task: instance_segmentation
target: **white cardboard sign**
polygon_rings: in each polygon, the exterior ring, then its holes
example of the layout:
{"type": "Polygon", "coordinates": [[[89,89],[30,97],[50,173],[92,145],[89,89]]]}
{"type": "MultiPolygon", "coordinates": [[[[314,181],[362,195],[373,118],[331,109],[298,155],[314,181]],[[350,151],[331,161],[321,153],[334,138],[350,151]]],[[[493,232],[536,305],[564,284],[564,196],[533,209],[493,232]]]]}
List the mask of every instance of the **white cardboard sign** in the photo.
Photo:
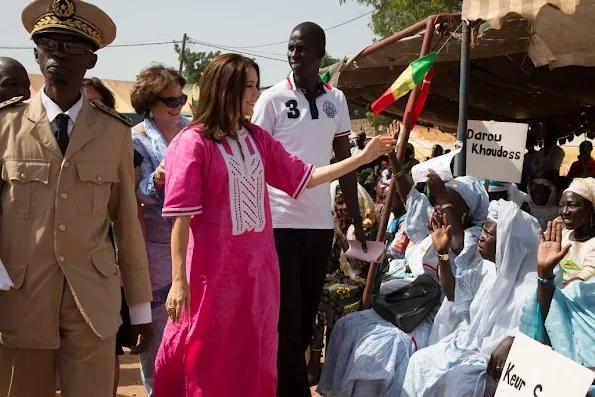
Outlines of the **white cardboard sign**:
{"type": "Polygon", "coordinates": [[[468,120],[466,151],[466,174],[482,179],[503,182],[521,183],[521,179],[528,127],[529,124],[488,121],[468,120]]]}
{"type": "Polygon", "coordinates": [[[459,148],[449,153],[418,164],[412,167],[412,177],[415,184],[427,181],[427,177],[430,169],[434,170],[440,177],[444,181],[448,181],[454,178],[453,177],[450,166],[452,159],[462,150],[459,148]]]}
{"type": "Polygon", "coordinates": [[[495,397],[585,397],[595,377],[595,373],[551,349],[551,348],[536,341],[523,334],[519,333],[516,337],[509,354],[499,382],[495,397]]]}

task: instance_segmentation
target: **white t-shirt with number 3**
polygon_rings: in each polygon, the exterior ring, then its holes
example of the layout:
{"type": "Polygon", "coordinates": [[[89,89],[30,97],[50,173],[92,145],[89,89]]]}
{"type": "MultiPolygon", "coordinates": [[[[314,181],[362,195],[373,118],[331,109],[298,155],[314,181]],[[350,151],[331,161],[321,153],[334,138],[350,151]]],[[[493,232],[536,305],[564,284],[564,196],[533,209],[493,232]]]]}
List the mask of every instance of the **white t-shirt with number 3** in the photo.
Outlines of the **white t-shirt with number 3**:
{"type": "MultiPolygon", "coordinates": [[[[322,82],[315,104],[310,103],[304,94],[296,85],[292,73],[284,80],[264,92],[255,105],[252,122],[269,132],[277,140],[282,143],[286,150],[306,163],[324,167],[330,163],[333,140],[338,139],[348,139],[350,134],[350,118],[346,98],[342,91],[322,82]]],[[[268,186],[272,213],[273,227],[277,229],[333,229],[329,183],[305,191],[299,200],[295,200],[284,193],[268,186]]]]}

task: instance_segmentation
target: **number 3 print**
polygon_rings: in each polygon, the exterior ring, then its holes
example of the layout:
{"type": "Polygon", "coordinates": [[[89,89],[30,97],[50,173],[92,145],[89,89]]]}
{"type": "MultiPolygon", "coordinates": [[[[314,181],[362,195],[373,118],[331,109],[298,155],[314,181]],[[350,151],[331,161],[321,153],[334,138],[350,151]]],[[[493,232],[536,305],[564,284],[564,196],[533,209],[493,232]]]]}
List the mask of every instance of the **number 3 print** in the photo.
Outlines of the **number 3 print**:
{"type": "Polygon", "coordinates": [[[285,103],[285,104],[288,109],[288,117],[291,119],[296,119],[300,117],[300,113],[298,109],[297,108],[297,101],[295,100],[290,100],[285,103]]]}

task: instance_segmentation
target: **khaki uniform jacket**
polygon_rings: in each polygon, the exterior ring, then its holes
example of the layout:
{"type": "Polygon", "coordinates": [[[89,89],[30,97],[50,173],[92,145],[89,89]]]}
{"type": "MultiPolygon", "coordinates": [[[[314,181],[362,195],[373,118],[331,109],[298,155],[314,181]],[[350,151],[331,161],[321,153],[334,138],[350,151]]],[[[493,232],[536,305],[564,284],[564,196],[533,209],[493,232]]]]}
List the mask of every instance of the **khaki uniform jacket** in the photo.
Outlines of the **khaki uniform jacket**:
{"type": "Polygon", "coordinates": [[[28,104],[19,103],[0,110],[1,191],[0,196],[0,256],[15,286],[8,291],[0,291],[0,344],[10,348],[51,349],[59,347],[59,314],[65,279],[85,320],[99,338],[113,337],[121,324],[121,279],[130,305],[152,301],[152,295],[145,244],[138,219],[134,185],[133,152],[130,128],[120,120],[85,100],[74,127],[66,154],[62,155],[38,93],[28,104]],[[111,219],[118,248],[118,266],[107,230],[111,219]]]}

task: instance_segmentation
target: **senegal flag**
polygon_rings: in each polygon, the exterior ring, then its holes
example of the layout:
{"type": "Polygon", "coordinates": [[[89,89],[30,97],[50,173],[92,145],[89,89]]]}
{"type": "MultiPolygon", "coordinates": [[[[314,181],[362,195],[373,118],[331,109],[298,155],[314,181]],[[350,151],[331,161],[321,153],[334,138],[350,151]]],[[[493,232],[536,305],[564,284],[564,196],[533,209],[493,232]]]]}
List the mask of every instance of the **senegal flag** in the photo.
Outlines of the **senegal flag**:
{"type": "Polygon", "coordinates": [[[433,52],[412,62],[407,68],[386,91],[386,92],[371,105],[371,109],[375,115],[378,115],[395,101],[408,93],[419,83],[432,67],[435,59],[438,54],[433,52]]]}

